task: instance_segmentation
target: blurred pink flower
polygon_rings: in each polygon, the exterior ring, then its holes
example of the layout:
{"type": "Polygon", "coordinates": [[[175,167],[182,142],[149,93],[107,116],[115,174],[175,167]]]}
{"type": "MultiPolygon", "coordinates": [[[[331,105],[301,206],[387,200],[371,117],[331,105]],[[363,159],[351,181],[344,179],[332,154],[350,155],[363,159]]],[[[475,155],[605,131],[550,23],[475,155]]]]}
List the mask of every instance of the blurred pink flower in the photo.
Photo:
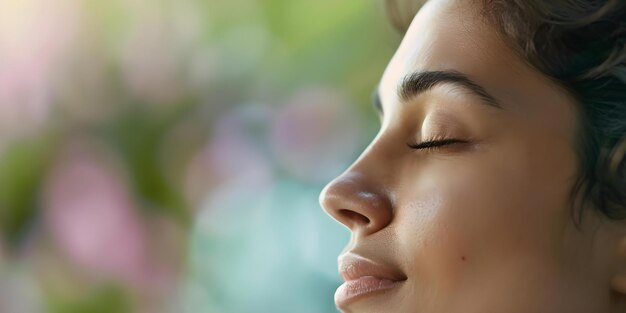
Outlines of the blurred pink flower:
{"type": "Polygon", "coordinates": [[[264,106],[258,106],[250,105],[233,111],[220,117],[216,123],[209,143],[192,158],[187,171],[187,184],[186,188],[197,205],[215,184],[223,184],[237,182],[249,188],[268,186],[273,178],[273,172],[268,156],[268,152],[265,148],[266,129],[274,111],[264,106]]]}
{"type": "Polygon", "coordinates": [[[362,121],[359,115],[351,109],[347,100],[335,91],[327,89],[308,89],[294,95],[279,113],[275,114],[275,118],[271,123],[270,143],[274,151],[274,156],[282,167],[297,178],[307,181],[326,181],[343,170],[354,155],[362,138],[359,133],[362,128],[362,121]]]}
{"type": "Polygon", "coordinates": [[[45,222],[54,239],[74,263],[99,275],[108,276],[114,279],[131,283],[143,283],[147,281],[149,272],[144,226],[138,215],[122,175],[117,167],[100,152],[104,149],[84,142],[73,142],[59,155],[58,160],[45,184],[43,203],[45,222]]]}
{"type": "Polygon", "coordinates": [[[176,100],[180,95],[181,82],[179,80],[178,66],[171,43],[167,43],[165,32],[162,25],[151,21],[146,21],[146,24],[137,28],[128,39],[123,51],[122,60],[123,77],[128,87],[133,94],[153,104],[159,104],[176,100]]]}
{"type": "Polygon", "coordinates": [[[53,100],[55,81],[59,73],[59,67],[71,44],[77,27],[75,0],[59,0],[55,1],[37,0],[22,0],[18,1],[0,0],[0,135],[11,137],[37,128],[46,121],[53,100]]]}
{"type": "Polygon", "coordinates": [[[183,94],[188,83],[186,75],[192,73],[183,73],[184,64],[191,62],[187,59],[194,50],[200,39],[204,26],[195,6],[189,5],[188,1],[170,1],[156,3],[150,0],[126,0],[122,1],[125,10],[131,16],[130,20],[131,24],[123,44],[121,54],[121,59],[123,79],[132,93],[153,105],[175,102],[183,94]]]}

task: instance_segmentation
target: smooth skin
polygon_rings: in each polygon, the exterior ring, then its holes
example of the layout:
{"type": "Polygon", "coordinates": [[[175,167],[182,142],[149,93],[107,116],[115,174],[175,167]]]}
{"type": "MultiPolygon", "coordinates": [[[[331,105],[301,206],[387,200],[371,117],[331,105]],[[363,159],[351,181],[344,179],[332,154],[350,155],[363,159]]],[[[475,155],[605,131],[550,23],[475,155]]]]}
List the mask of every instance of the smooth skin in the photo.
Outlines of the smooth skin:
{"type": "Polygon", "coordinates": [[[624,222],[609,221],[588,207],[578,229],[572,217],[572,205],[569,194],[578,170],[578,159],[576,154],[577,104],[558,84],[534,69],[509,47],[493,26],[483,19],[477,0],[430,0],[419,11],[383,75],[378,89],[382,110],[380,132],[354,164],[325,188],[320,197],[323,208],[335,219],[351,229],[352,239],[344,252],[357,254],[402,271],[409,279],[393,290],[371,294],[339,309],[343,312],[498,313],[594,313],[626,312],[626,227],[624,222]],[[500,107],[496,107],[461,84],[448,82],[439,83],[405,99],[399,91],[407,75],[429,71],[452,71],[466,76],[495,98],[500,107]],[[446,144],[429,148],[416,149],[408,146],[433,139],[454,139],[446,144]]]}

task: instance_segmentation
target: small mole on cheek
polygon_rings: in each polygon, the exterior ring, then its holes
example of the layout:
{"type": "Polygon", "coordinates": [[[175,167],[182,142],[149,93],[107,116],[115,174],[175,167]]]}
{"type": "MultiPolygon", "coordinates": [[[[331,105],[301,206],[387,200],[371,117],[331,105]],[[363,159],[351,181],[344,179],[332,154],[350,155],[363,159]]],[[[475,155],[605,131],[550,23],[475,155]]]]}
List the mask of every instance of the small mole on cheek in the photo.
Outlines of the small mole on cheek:
{"type": "Polygon", "coordinates": [[[464,256],[461,257],[462,261],[466,261],[466,257],[464,256]]]}

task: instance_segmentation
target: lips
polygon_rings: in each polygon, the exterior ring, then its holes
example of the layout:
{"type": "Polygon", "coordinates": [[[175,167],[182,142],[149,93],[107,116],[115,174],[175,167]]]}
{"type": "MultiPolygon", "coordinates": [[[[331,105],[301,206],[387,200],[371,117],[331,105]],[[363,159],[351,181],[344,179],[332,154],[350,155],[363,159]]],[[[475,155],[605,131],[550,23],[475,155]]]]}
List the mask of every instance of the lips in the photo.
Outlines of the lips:
{"type": "Polygon", "coordinates": [[[381,264],[355,254],[347,254],[339,258],[339,272],[345,283],[338,288],[335,294],[335,302],[338,307],[342,307],[360,299],[397,287],[407,279],[406,275],[393,267],[381,264]]]}

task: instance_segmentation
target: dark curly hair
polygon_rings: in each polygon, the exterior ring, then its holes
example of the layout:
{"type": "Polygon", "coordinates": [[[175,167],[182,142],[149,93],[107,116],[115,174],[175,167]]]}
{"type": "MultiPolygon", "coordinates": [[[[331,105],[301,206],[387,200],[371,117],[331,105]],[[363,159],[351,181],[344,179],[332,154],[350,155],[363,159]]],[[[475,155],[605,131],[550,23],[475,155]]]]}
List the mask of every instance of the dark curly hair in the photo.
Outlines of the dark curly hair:
{"type": "MultiPolygon", "coordinates": [[[[513,48],[526,62],[568,90],[577,101],[579,119],[577,151],[579,158],[579,174],[572,189],[573,211],[576,222],[581,220],[583,213],[583,204],[590,203],[596,209],[610,219],[626,219],[626,0],[471,0],[482,6],[483,16],[487,22],[495,26],[507,44],[513,48]]],[[[388,13],[395,27],[405,32],[414,15],[425,0],[385,0],[388,13]]]]}

